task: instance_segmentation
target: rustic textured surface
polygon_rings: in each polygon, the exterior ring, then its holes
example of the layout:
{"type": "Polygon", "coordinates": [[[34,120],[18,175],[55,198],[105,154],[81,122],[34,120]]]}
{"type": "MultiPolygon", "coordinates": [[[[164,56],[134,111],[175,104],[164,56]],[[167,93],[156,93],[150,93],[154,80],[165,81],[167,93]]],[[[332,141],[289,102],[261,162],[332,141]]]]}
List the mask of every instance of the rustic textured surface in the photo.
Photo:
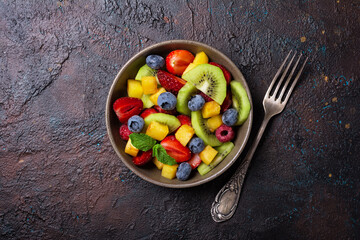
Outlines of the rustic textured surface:
{"type": "Polygon", "coordinates": [[[13,239],[103,239],[107,238],[130,239],[349,239],[360,239],[359,112],[359,71],[360,5],[357,0],[227,1],[183,1],[170,3],[166,1],[87,1],[5,1],[0,3],[0,238],[13,239]],[[217,192],[234,171],[234,167],[216,180],[199,187],[183,190],[167,189],[150,184],[140,179],[126,168],[114,153],[107,137],[104,118],[106,96],[113,79],[120,68],[131,56],[148,45],[168,39],[191,39],[206,43],[222,51],[234,61],[246,77],[253,96],[255,116],[253,135],[261,121],[262,113],[261,100],[270,81],[287,52],[291,49],[303,51],[311,60],[301,81],[283,113],[272,121],[256,153],[245,184],[238,210],[230,221],[220,224],[213,223],[210,214],[210,206],[217,192]]]}

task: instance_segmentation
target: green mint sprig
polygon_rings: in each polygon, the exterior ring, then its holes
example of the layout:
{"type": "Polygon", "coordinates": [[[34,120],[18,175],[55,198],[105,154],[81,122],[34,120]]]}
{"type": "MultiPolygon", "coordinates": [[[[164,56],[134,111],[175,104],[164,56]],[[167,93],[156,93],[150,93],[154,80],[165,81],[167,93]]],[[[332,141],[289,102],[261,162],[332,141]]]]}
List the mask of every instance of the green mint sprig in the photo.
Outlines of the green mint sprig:
{"type": "Polygon", "coordinates": [[[157,142],[156,140],[145,134],[141,133],[133,133],[129,135],[131,142],[132,145],[136,148],[142,151],[147,151],[154,147],[154,146],[157,142]]]}
{"type": "Polygon", "coordinates": [[[166,150],[165,149],[162,145],[158,144],[157,144],[153,146],[153,157],[156,157],[158,160],[159,161],[164,164],[171,165],[177,164],[176,160],[167,154],[166,150]]]}

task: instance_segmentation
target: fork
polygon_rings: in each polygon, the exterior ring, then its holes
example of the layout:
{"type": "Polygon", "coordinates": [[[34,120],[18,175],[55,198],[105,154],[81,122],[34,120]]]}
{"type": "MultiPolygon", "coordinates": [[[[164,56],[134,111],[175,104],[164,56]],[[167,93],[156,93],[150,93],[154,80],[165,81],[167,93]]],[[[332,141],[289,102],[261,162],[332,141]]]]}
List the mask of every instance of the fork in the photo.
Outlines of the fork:
{"type": "Polygon", "coordinates": [[[264,118],[255,140],[249,150],[242,163],[231,178],[217,194],[211,208],[211,213],[212,217],[215,222],[222,222],[231,218],[235,212],[237,207],[245,177],[251,161],[257,147],[260,141],[266,127],[269,121],[273,116],[282,112],[303,70],[308,58],[306,58],[291,85],[286,93],[285,92],[290,83],[296,69],[302,57],[302,53],[298,58],[290,73],[287,78],[286,82],[282,85],[283,82],[291,66],[294,59],[297,54],[295,53],[283,72],[283,69],[292,52],[290,51],[274,77],[265,95],[263,100],[264,114],[264,118]],[[279,81],[277,81],[282,71],[283,73],[279,81]],[[281,87],[282,87],[280,94],[279,92],[281,87]]]}

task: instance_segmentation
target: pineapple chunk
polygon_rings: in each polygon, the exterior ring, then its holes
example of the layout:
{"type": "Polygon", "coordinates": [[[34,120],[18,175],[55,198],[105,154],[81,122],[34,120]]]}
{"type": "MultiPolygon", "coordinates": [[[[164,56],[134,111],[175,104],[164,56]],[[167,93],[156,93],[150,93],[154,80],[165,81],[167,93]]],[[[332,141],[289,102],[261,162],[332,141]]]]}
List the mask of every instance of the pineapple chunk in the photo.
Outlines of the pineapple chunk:
{"type": "Polygon", "coordinates": [[[176,173],[178,166],[177,164],[173,165],[162,164],[164,165],[163,166],[162,170],[161,175],[166,178],[171,179],[175,178],[176,174],[176,173]]]}
{"type": "Polygon", "coordinates": [[[193,69],[193,68],[197,66],[193,63],[190,63],[184,71],[182,75],[182,76],[186,73],[193,69]]]}
{"type": "Polygon", "coordinates": [[[222,115],[217,115],[212,117],[207,120],[207,125],[211,132],[213,132],[219,127],[223,124],[222,119],[222,115]]]}
{"type": "Polygon", "coordinates": [[[209,118],[220,114],[221,107],[220,106],[217,102],[213,101],[210,101],[205,103],[202,109],[202,114],[203,118],[209,118]]]}
{"type": "Polygon", "coordinates": [[[140,99],[142,97],[143,93],[143,88],[141,84],[142,83],[136,80],[131,80],[130,78],[127,82],[127,92],[129,97],[139,98],[140,99]]]}
{"type": "Polygon", "coordinates": [[[130,137],[126,145],[125,149],[125,153],[126,153],[134,157],[137,156],[137,155],[139,151],[140,150],[136,148],[131,144],[131,140],[130,137]]]}
{"type": "Polygon", "coordinates": [[[194,129],[191,126],[187,125],[182,125],[177,131],[175,134],[176,139],[184,146],[188,145],[187,144],[193,136],[195,132],[194,133],[194,129]]]}
{"type": "Polygon", "coordinates": [[[207,55],[202,51],[202,52],[197,53],[193,61],[193,64],[197,65],[200,64],[207,64],[209,60],[207,55]]]}
{"type": "Polygon", "coordinates": [[[165,92],[167,91],[163,88],[160,88],[156,93],[151,95],[150,98],[150,99],[155,105],[159,105],[157,103],[157,100],[160,94],[165,92]]]}
{"type": "Polygon", "coordinates": [[[160,171],[162,169],[164,164],[162,163],[155,157],[154,159],[153,157],[153,162],[160,171]]]}
{"type": "Polygon", "coordinates": [[[167,135],[169,133],[169,129],[167,125],[154,121],[150,123],[146,131],[146,135],[147,135],[159,141],[163,140],[167,135]]]}
{"type": "Polygon", "coordinates": [[[202,161],[207,165],[209,165],[215,157],[217,155],[218,151],[213,148],[209,145],[207,145],[203,151],[199,153],[199,155],[202,161]]]}
{"type": "Polygon", "coordinates": [[[146,77],[142,77],[141,82],[142,82],[142,86],[144,94],[153,94],[157,92],[158,91],[157,86],[157,82],[155,77],[151,76],[144,76],[146,77]]]}

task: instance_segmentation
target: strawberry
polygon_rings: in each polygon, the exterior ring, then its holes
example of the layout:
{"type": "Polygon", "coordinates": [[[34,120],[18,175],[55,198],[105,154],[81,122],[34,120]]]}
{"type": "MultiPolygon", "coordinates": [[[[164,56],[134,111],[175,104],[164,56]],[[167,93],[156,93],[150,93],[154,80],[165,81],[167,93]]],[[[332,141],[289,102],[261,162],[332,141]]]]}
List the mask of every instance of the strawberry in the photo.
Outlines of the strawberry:
{"type": "Polygon", "coordinates": [[[140,115],[140,117],[142,117],[144,119],[148,116],[154,113],[158,113],[158,111],[156,109],[152,108],[148,108],[144,110],[140,115]]]}
{"type": "Polygon", "coordinates": [[[162,87],[164,87],[167,91],[171,92],[176,95],[177,95],[178,91],[186,84],[186,81],[178,77],[167,72],[162,70],[158,70],[157,75],[158,80],[162,87]]]}
{"type": "Polygon", "coordinates": [[[143,151],[139,151],[138,155],[132,159],[133,163],[138,166],[142,166],[149,162],[152,158],[152,149],[149,150],[145,152],[143,151]]]}
{"type": "Polygon", "coordinates": [[[197,168],[200,164],[202,161],[199,155],[200,154],[193,154],[192,158],[191,158],[188,162],[192,168],[193,169],[197,168]]]}
{"type": "Polygon", "coordinates": [[[174,50],[168,54],[165,61],[166,61],[166,69],[171,73],[177,75],[182,75],[182,74],[190,63],[192,63],[194,59],[194,55],[190,52],[186,50],[174,50]]]}
{"type": "Polygon", "coordinates": [[[176,115],[177,112],[176,109],[170,110],[165,110],[160,107],[161,106],[155,105],[154,108],[158,113],[163,113],[172,115],[176,115]]]}
{"type": "Polygon", "coordinates": [[[229,71],[223,66],[217,63],[213,62],[209,62],[209,64],[219,67],[223,72],[225,78],[227,82],[227,84],[230,84],[231,79],[231,75],[229,71]]]}
{"type": "Polygon", "coordinates": [[[129,129],[127,123],[123,123],[125,124],[122,124],[119,130],[119,132],[121,139],[125,140],[126,142],[129,138],[129,136],[132,132],[129,129]]]}
{"type": "Polygon", "coordinates": [[[202,92],[198,93],[204,98],[205,102],[209,102],[214,100],[202,92]]]}
{"type": "Polygon", "coordinates": [[[170,135],[163,139],[160,144],[164,147],[168,155],[169,155],[176,160],[177,163],[182,163],[180,162],[188,161],[191,157],[191,152],[188,148],[184,146],[172,135],[170,135]]]}
{"type": "Polygon", "coordinates": [[[229,91],[228,89],[227,94],[224,100],[222,105],[221,106],[221,112],[225,112],[228,108],[229,109],[232,103],[232,94],[230,89],[229,91]]]}
{"type": "Polygon", "coordinates": [[[121,123],[125,123],[128,119],[134,115],[138,115],[141,111],[143,108],[143,104],[142,100],[136,98],[128,97],[123,97],[116,100],[113,105],[113,109],[115,112],[118,118],[121,123]]]}
{"type": "Polygon", "coordinates": [[[189,116],[185,115],[178,115],[177,117],[181,124],[182,125],[187,125],[192,126],[191,123],[191,118],[189,116]]]}

